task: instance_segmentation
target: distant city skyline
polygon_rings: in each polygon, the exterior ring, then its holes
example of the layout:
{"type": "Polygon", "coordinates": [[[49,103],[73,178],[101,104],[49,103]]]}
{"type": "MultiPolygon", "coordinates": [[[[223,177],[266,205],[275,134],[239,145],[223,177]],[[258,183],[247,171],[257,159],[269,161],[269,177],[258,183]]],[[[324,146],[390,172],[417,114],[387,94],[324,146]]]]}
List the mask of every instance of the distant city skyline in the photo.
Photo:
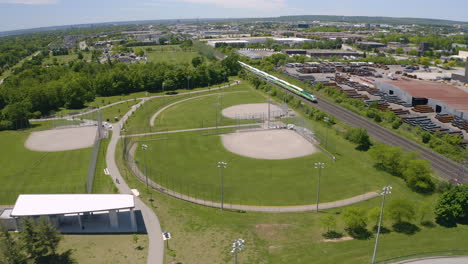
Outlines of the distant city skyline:
{"type": "Polygon", "coordinates": [[[100,0],[96,1],[86,0],[0,0],[0,31],[23,29],[52,26],[123,21],[196,18],[235,18],[258,17],[272,17],[292,15],[327,15],[404,17],[444,19],[468,22],[468,0],[447,0],[443,2],[432,0],[393,0],[390,5],[388,0],[330,0],[326,1],[308,0],[173,0],[100,0]]]}

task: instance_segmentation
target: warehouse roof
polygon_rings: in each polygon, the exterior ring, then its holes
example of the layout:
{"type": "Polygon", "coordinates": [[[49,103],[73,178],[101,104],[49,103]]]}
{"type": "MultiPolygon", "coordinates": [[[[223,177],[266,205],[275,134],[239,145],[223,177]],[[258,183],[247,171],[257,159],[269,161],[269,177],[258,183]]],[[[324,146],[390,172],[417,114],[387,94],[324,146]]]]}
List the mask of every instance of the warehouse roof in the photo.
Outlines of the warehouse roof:
{"type": "Polygon", "coordinates": [[[71,214],[114,210],[134,208],[134,198],[132,195],[120,194],[30,194],[26,195],[19,195],[11,215],[16,217],[19,216],[35,216],[48,215],[71,214]]]}
{"type": "Polygon", "coordinates": [[[458,110],[468,111],[468,93],[454,86],[441,83],[430,82],[426,81],[420,81],[404,79],[398,79],[400,80],[386,81],[384,82],[397,87],[414,97],[421,98],[426,98],[436,100],[440,102],[450,106],[458,110]]]}

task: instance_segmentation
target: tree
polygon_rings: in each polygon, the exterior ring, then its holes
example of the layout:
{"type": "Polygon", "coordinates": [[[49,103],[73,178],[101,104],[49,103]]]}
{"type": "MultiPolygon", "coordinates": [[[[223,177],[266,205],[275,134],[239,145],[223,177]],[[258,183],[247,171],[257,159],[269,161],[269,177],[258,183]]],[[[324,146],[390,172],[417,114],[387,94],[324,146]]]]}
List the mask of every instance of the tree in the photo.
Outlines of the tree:
{"type": "Polygon", "coordinates": [[[369,209],[368,216],[369,220],[374,226],[378,226],[380,217],[380,213],[381,209],[378,207],[373,207],[370,211],[369,209]]]}
{"type": "Polygon", "coordinates": [[[322,226],[327,229],[327,232],[335,230],[336,226],[336,220],[335,216],[331,215],[326,215],[328,216],[321,217],[319,221],[322,226]]]}
{"type": "Polygon", "coordinates": [[[422,133],[422,139],[423,143],[428,144],[431,139],[431,134],[429,132],[426,132],[422,133]]]}
{"type": "Polygon", "coordinates": [[[237,75],[238,73],[242,68],[238,61],[239,61],[239,56],[235,54],[231,55],[229,55],[229,56],[222,60],[221,65],[225,68],[228,75],[231,76],[237,75]]]}
{"type": "Polygon", "coordinates": [[[365,229],[367,225],[367,223],[366,212],[364,208],[356,207],[348,207],[350,208],[346,208],[343,212],[343,219],[347,228],[354,230],[361,229],[365,229]]]}
{"type": "Polygon", "coordinates": [[[402,147],[392,147],[384,144],[380,144],[373,147],[370,151],[370,153],[375,162],[375,166],[380,169],[384,170],[394,175],[400,176],[401,172],[400,162],[403,155],[402,147]]]}
{"type": "Polygon", "coordinates": [[[141,48],[137,48],[135,52],[136,55],[141,57],[144,56],[145,53],[143,49],[141,48]]]}
{"type": "Polygon", "coordinates": [[[393,199],[390,203],[388,207],[388,213],[390,218],[397,223],[400,223],[404,221],[402,220],[410,221],[414,219],[415,215],[415,209],[412,203],[407,200],[399,198],[395,199],[393,199]]]}
{"type": "Polygon", "coordinates": [[[410,160],[407,164],[405,169],[403,173],[403,176],[407,183],[408,187],[417,192],[424,193],[429,193],[434,191],[435,185],[431,178],[430,174],[431,174],[432,170],[431,170],[429,161],[425,160],[410,160]]]}
{"type": "Polygon", "coordinates": [[[431,58],[427,57],[422,57],[419,59],[419,63],[422,65],[424,65],[429,66],[431,63],[431,58]]]}
{"type": "Polygon", "coordinates": [[[418,51],[416,49],[412,49],[408,51],[408,55],[415,56],[416,56],[418,55],[418,51]]]}
{"type": "Polygon", "coordinates": [[[2,111],[4,118],[5,119],[11,122],[12,126],[16,129],[25,128],[25,127],[29,127],[29,119],[31,115],[31,110],[32,106],[30,102],[25,100],[24,101],[13,103],[6,106],[2,111]]]}
{"type": "Polygon", "coordinates": [[[77,56],[79,60],[82,60],[84,57],[82,53],[80,52],[79,51],[77,56]]]}
{"type": "Polygon", "coordinates": [[[456,226],[457,223],[468,223],[468,185],[459,185],[443,193],[440,197],[436,205],[434,212],[436,216],[436,221],[441,225],[450,227],[452,226],[456,226]]]}
{"type": "Polygon", "coordinates": [[[21,249],[22,249],[22,245],[20,243],[17,239],[13,238],[6,228],[0,227],[0,264],[22,264],[26,262],[26,257],[24,253],[21,249]]]}
{"type": "Polygon", "coordinates": [[[402,47],[398,47],[397,49],[396,47],[395,53],[398,55],[400,55],[404,53],[404,49],[402,47]]]}
{"type": "Polygon", "coordinates": [[[204,58],[200,56],[197,56],[193,58],[191,64],[192,62],[192,64],[195,68],[202,64],[203,64],[204,60],[204,58]]]}
{"type": "Polygon", "coordinates": [[[372,144],[366,130],[361,128],[351,128],[346,135],[346,139],[356,144],[357,144],[357,149],[360,150],[366,151],[369,149],[372,144]]]}

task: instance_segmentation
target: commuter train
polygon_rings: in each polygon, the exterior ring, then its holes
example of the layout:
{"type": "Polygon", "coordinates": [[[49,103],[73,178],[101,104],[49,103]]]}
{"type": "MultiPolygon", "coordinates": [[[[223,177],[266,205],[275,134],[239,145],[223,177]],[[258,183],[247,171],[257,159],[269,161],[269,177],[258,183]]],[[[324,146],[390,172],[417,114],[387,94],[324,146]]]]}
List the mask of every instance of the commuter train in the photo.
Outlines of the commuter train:
{"type": "Polygon", "coordinates": [[[313,102],[317,102],[317,98],[299,87],[289,83],[276,77],[266,73],[245,63],[239,61],[243,68],[266,80],[275,84],[302,97],[313,102]]]}

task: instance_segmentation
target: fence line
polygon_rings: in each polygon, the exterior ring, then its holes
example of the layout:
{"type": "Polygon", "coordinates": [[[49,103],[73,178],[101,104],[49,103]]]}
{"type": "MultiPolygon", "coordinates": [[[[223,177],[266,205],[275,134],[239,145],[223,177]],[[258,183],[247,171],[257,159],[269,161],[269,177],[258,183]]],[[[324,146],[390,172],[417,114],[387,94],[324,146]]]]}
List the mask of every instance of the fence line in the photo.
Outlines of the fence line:
{"type": "Polygon", "coordinates": [[[86,192],[88,193],[92,193],[93,189],[94,180],[96,171],[96,168],[99,152],[101,140],[103,136],[103,132],[102,115],[100,111],[98,111],[97,131],[96,134],[93,147],[93,151],[91,157],[91,158],[88,169],[88,173],[86,183],[86,192]]]}

